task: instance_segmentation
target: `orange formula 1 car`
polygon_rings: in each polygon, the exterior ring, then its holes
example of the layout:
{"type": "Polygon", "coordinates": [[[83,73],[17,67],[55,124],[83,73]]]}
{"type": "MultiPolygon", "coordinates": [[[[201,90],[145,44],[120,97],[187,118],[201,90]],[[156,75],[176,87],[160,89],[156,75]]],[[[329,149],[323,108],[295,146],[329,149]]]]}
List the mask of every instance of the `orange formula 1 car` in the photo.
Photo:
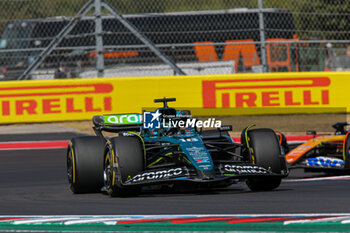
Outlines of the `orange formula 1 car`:
{"type": "Polygon", "coordinates": [[[348,171],[350,174],[350,132],[345,129],[350,123],[350,122],[338,122],[333,125],[336,131],[334,135],[317,136],[315,131],[307,132],[310,134],[314,134],[313,138],[299,145],[293,149],[288,149],[285,143],[282,142],[282,135],[280,141],[286,152],[286,159],[291,168],[304,168],[308,171],[316,171],[331,172],[348,171]]]}

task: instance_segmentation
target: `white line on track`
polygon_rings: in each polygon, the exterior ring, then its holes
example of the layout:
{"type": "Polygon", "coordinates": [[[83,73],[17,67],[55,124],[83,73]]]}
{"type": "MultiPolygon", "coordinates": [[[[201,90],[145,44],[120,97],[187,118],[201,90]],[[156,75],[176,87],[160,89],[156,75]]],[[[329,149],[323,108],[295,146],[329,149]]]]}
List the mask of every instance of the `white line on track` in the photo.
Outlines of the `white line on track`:
{"type": "Polygon", "coordinates": [[[316,218],[314,219],[308,219],[290,220],[284,221],[284,225],[292,224],[305,223],[330,222],[340,222],[343,224],[350,224],[350,213],[318,213],[310,214],[301,213],[297,214],[249,214],[229,215],[225,214],[203,215],[146,215],[104,215],[90,216],[84,215],[80,216],[72,215],[43,216],[0,216],[2,218],[15,218],[17,217],[26,218],[28,219],[7,220],[15,225],[26,224],[38,224],[45,223],[60,222],[66,225],[70,225],[90,223],[103,223],[107,225],[116,225],[119,221],[128,220],[137,220],[154,219],[175,218],[184,217],[182,218],[195,217],[262,217],[276,217],[281,216],[285,217],[289,216],[298,217],[305,217],[316,218]]]}
{"type": "Polygon", "coordinates": [[[88,215],[50,215],[46,216],[34,215],[0,215],[0,218],[121,218],[138,219],[147,217],[148,218],[161,218],[166,217],[170,218],[179,217],[240,217],[238,216],[247,217],[262,217],[281,216],[279,217],[286,216],[290,216],[311,217],[316,216],[314,217],[321,216],[349,216],[350,218],[350,213],[331,213],[325,212],[327,213],[297,213],[275,214],[188,214],[180,215],[176,214],[162,215],[98,215],[94,216],[88,215]]]}
{"type": "MultiPolygon", "coordinates": [[[[103,217],[103,216],[95,218],[89,218],[74,220],[65,222],[64,224],[67,225],[80,224],[98,222],[102,222],[108,225],[115,225],[118,221],[125,220],[131,220],[144,219],[142,220],[149,219],[156,219],[163,218],[161,219],[167,218],[172,219],[170,218],[179,217],[187,217],[189,216],[174,215],[176,216],[170,215],[165,216],[161,215],[153,215],[155,216],[149,215],[151,216],[145,215],[147,216],[113,216],[103,217]]],[[[190,216],[191,217],[197,217],[196,215],[190,216]]]]}
{"type": "Polygon", "coordinates": [[[282,224],[287,225],[291,224],[304,223],[308,223],[312,221],[310,220],[294,220],[290,221],[284,221],[284,223],[282,224]]]}
{"type": "Polygon", "coordinates": [[[350,176],[333,176],[329,177],[325,177],[309,178],[293,179],[285,179],[284,182],[299,182],[316,181],[333,180],[345,180],[350,179],[350,176]]]}
{"type": "Polygon", "coordinates": [[[65,226],[66,225],[83,224],[88,223],[107,222],[115,222],[123,220],[130,220],[130,218],[126,217],[119,217],[115,218],[115,217],[113,218],[101,218],[85,219],[73,220],[64,222],[65,226]]]}
{"type": "Polygon", "coordinates": [[[342,224],[346,224],[350,223],[350,218],[342,221],[341,222],[342,224]]]}
{"type": "Polygon", "coordinates": [[[12,223],[16,225],[22,224],[26,224],[39,223],[41,223],[58,222],[70,220],[80,219],[79,217],[69,218],[64,217],[61,217],[57,218],[42,218],[38,219],[22,220],[16,220],[12,223]]]}
{"type": "Polygon", "coordinates": [[[350,220],[350,217],[348,216],[345,216],[341,217],[335,217],[323,218],[311,220],[296,220],[284,221],[284,225],[292,224],[305,223],[312,223],[329,222],[338,222],[344,220],[350,220]]]}

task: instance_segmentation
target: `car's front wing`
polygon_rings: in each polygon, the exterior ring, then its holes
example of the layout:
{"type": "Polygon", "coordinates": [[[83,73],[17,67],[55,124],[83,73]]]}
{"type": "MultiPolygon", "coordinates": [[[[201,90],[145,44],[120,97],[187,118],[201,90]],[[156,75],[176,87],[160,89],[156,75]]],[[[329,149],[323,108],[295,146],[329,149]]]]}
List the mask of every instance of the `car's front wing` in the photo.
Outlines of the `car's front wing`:
{"type": "Polygon", "coordinates": [[[218,182],[231,179],[243,179],[255,177],[269,177],[273,176],[278,177],[283,177],[287,176],[287,171],[283,171],[279,174],[268,170],[262,167],[256,165],[248,164],[231,164],[220,164],[215,166],[215,170],[206,172],[211,172],[215,175],[209,178],[207,177],[203,177],[199,174],[203,171],[198,171],[192,167],[178,167],[159,169],[151,170],[147,170],[140,173],[130,178],[121,185],[127,186],[140,185],[144,185],[157,183],[161,183],[186,182],[209,183],[218,182]]]}

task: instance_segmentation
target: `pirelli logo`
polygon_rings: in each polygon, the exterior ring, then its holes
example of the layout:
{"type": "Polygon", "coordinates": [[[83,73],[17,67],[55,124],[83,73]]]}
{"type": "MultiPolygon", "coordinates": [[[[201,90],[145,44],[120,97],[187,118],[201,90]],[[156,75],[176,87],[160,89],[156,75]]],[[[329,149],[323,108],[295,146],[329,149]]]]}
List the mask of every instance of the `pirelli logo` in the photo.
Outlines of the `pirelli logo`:
{"type": "Polygon", "coordinates": [[[46,116],[58,114],[74,114],[95,113],[108,112],[112,111],[112,94],[113,88],[112,84],[107,83],[85,84],[73,84],[69,85],[65,84],[47,85],[38,85],[18,86],[16,82],[16,86],[0,87],[0,114],[3,116],[46,116]]]}
{"type": "Polygon", "coordinates": [[[243,79],[221,80],[208,80],[202,81],[203,108],[232,108],[255,107],[276,107],[280,106],[284,107],[293,106],[295,107],[300,106],[304,107],[317,106],[328,106],[330,102],[329,97],[331,80],[327,77],[304,77],[299,78],[278,78],[256,79],[243,79]]]}

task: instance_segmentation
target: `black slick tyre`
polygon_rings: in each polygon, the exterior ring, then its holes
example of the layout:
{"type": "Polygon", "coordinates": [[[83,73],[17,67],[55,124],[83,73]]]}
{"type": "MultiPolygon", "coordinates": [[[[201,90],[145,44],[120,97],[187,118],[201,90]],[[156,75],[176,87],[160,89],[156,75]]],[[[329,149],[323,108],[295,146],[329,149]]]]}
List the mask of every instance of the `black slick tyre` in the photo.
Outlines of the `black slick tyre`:
{"type": "MultiPolygon", "coordinates": [[[[264,168],[271,171],[276,174],[280,174],[283,167],[281,163],[281,149],[276,135],[274,131],[270,129],[254,129],[247,132],[249,147],[252,153],[252,162],[256,165],[264,168]]],[[[249,178],[246,182],[249,188],[253,191],[265,191],[272,190],[279,187],[282,178],[277,176],[278,177],[269,177],[253,178],[249,178]]]]}
{"type": "Polygon", "coordinates": [[[102,138],[95,136],[88,136],[84,137],[80,137],[74,138],[70,141],[68,148],[67,155],[67,170],[68,178],[72,192],[77,194],[80,193],[90,193],[99,192],[103,186],[103,157],[105,142],[102,138]]]}
{"type": "Polygon", "coordinates": [[[143,171],[144,167],[144,155],[143,146],[140,138],[136,137],[120,137],[110,138],[107,144],[108,145],[105,153],[104,166],[104,182],[105,188],[110,195],[114,197],[117,196],[134,196],[140,194],[140,187],[130,186],[123,185],[124,182],[138,174],[143,171]]]}

